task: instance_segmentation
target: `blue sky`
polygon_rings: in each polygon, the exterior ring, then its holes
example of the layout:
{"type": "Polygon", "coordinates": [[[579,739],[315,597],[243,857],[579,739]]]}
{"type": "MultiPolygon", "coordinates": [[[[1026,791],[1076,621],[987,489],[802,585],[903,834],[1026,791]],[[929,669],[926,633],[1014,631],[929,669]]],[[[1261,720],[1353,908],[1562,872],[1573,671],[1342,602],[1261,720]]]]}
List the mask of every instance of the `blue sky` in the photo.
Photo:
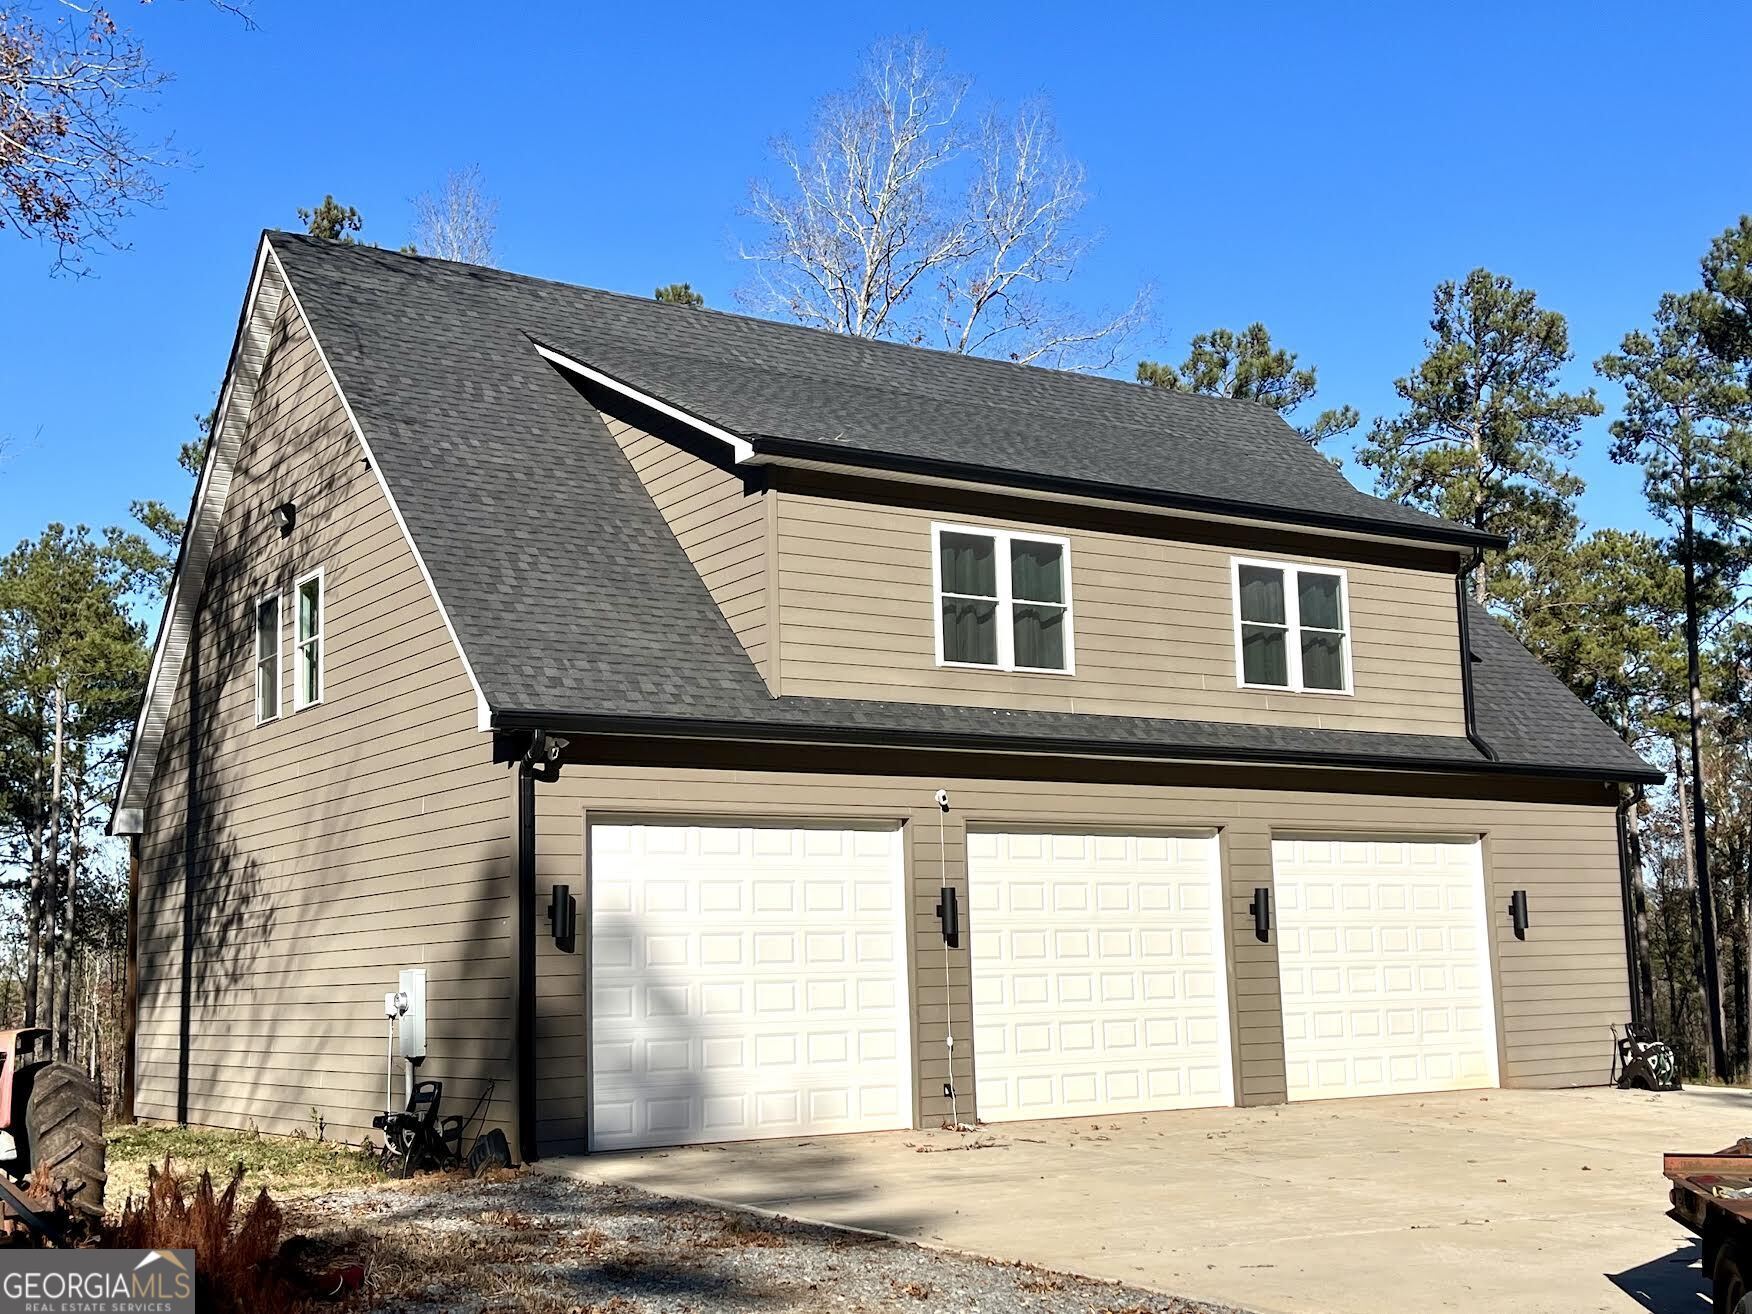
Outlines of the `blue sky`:
{"type": "MultiPolygon", "coordinates": [[[[0,469],[0,544],[34,533],[48,520],[120,522],[133,496],[188,497],[174,454],[217,391],[259,229],[296,226],[294,211],[330,192],[364,213],[365,237],[393,247],[406,240],[413,197],[457,166],[478,162],[501,205],[500,262],[514,270],[647,295],[656,283],[685,279],[723,308],[745,276],[733,253],[739,206],[776,132],[803,133],[814,100],[848,80],[858,51],[875,36],[924,28],[988,98],[1050,94],[1068,146],[1089,168],[1089,219],[1105,236],[1071,291],[1089,307],[1125,302],[1140,281],[1157,285],[1158,324],[1147,354],[1178,359],[1192,332],[1259,319],[1320,370],[1322,403],[1354,403],[1366,417],[1393,408],[1392,381],[1419,359],[1432,285],[1481,264],[1531,287],[1570,318],[1577,384],[1591,381],[1590,362],[1647,318],[1662,290],[1692,285],[1707,241],[1752,205],[1752,173],[1726,109],[1752,29],[1752,7],[1735,5],[1197,6],[884,5],[877,26],[857,7],[519,5],[515,22],[484,18],[481,5],[258,2],[255,32],[200,3],[114,3],[174,75],[144,128],[192,157],[168,178],[163,204],[127,224],[132,250],[99,256],[88,279],[49,278],[44,250],[0,231],[0,433],[12,446],[0,469]]],[[[1636,474],[1609,465],[1604,418],[1587,431],[1584,510],[1592,524],[1643,524],[1636,474]]]]}

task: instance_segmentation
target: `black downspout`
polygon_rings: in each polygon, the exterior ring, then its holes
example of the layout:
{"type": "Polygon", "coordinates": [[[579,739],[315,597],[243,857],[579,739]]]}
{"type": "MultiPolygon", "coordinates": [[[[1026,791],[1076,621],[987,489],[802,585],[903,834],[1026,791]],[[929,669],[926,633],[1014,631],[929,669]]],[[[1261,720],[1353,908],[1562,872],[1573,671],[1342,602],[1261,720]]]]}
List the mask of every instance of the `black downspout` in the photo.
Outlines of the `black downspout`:
{"type": "Polygon", "coordinates": [[[1620,874],[1631,1021],[1636,1025],[1649,1028],[1649,1033],[1653,1035],[1653,1010],[1649,1002],[1643,999],[1641,989],[1641,962],[1636,923],[1636,906],[1632,881],[1639,878],[1632,868],[1628,832],[1628,813],[1631,808],[1640,804],[1644,796],[1644,787],[1639,784],[1627,791],[1621,789],[1616,811],[1616,829],[1620,874]]]}
{"type": "Polygon", "coordinates": [[[1456,574],[1455,585],[1462,680],[1463,716],[1466,739],[1488,761],[1495,762],[1499,760],[1497,753],[1477,731],[1472,669],[1473,656],[1470,638],[1469,605],[1467,577],[1482,561],[1483,551],[1478,550],[1467,567],[1456,574]]]}
{"type": "Polygon", "coordinates": [[[516,946],[514,1052],[518,1153],[521,1162],[528,1163],[538,1159],[536,1129],[535,1054],[534,1050],[536,969],[535,954],[535,766],[526,758],[517,763],[517,795],[516,946]]]}

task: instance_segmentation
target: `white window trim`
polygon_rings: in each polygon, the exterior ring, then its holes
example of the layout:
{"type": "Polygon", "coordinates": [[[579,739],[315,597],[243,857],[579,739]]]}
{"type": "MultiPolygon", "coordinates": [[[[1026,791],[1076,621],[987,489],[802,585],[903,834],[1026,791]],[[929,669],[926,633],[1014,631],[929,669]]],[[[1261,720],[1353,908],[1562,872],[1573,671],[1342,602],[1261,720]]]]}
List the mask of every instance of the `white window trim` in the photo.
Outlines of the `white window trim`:
{"type": "Polygon", "coordinates": [[[256,597],[251,612],[252,654],[255,695],[255,725],[267,724],[280,719],[284,712],[284,677],[285,635],[283,598],[277,592],[256,597]],[[261,607],[270,602],[276,603],[275,652],[275,672],[276,684],[273,716],[261,716],[262,653],[259,647],[259,620],[261,607]]]}
{"type": "MultiPolygon", "coordinates": [[[[1315,696],[1354,697],[1355,690],[1352,660],[1354,621],[1348,595],[1348,572],[1341,567],[1294,561],[1233,557],[1231,561],[1231,591],[1236,682],[1239,688],[1269,692],[1306,694],[1315,696]],[[1251,683],[1246,680],[1242,646],[1243,624],[1240,608],[1240,569],[1245,566],[1284,571],[1285,578],[1286,661],[1289,683],[1284,685],[1251,683]],[[1334,576],[1339,580],[1341,613],[1344,623],[1342,643],[1344,689],[1331,689],[1305,686],[1303,680],[1298,575],[1302,572],[1334,576]]],[[[1333,633],[1316,627],[1316,632],[1333,633]]]]}
{"type": "Polygon", "coordinates": [[[1075,675],[1074,611],[1071,576],[1071,545],[1068,538],[1049,534],[999,529],[994,527],[933,522],[931,529],[932,600],[936,666],[943,668],[1064,676],[1075,675]],[[997,595],[997,664],[988,664],[945,660],[942,616],[941,537],[946,532],[993,538],[997,595]],[[1015,664],[1010,546],[1015,541],[1057,545],[1061,549],[1064,619],[1064,665],[1063,669],[1022,666],[1015,664]]]}
{"type": "Polygon", "coordinates": [[[326,696],[326,668],[328,603],[323,568],[319,566],[294,580],[291,596],[293,683],[293,710],[298,711],[320,705],[326,696]],[[317,629],[313,637],[317,643],[317,698],[306,700],[303,695],[302,666],[302,650],[307,640],[301,640],[298,633],[300,596],[304,585],[314,579],[318,585],[317,629]]]}

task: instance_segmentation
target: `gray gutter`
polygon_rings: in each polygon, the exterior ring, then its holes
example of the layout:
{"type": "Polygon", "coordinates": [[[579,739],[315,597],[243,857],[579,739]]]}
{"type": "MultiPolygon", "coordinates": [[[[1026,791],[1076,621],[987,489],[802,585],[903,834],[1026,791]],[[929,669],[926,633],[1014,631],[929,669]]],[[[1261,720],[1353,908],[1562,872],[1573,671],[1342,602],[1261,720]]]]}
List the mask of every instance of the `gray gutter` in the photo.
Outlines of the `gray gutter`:
{"type": "Polygon", "coordinates": [[[1480,565],[1482,554],[1482,550],[1474,554],[1470,565],[1455,576],[1458,634],[1461,665],[1463,704],[1463,720],[1466,738],[1490,762],[1498,762],[1498,754],[1479,733],[1476,726],[1476,708],[1472,668],[1474,657],[1471,645],[1467,584],[1467,576],[1480,565]]]}

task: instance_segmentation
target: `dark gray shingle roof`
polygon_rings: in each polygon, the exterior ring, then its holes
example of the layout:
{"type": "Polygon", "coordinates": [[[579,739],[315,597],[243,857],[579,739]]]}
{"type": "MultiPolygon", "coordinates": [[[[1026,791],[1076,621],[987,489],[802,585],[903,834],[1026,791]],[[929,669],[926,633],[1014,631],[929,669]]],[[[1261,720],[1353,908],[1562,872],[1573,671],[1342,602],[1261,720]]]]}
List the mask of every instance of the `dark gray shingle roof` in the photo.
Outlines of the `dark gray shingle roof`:
{"type": "MultiPolygon", "coordinates": [[[[837,338],[826,334],[286,234],[271,234],[272,245],[379,463],[493,712],[657,722],[804,738],[887,735],[1144,752],[1373,760],[1458,767],[1484,762],[1466,739],[772,696],[594,409],[531,345],[537,340],[745,436],[776,430],[828,442],[839,426],[871,425],[884,399],[890,415],[961,434],[981,461],[1040,462],[1050,432],[1058,459],[1117,476],[1128,459],[1143,462],[1139,478],[1243,489],[1289,486],[1308,504],[1366,508],[1385,523],[1441,523],[1358,493],[1263,408],[1156,393],[1131,385],[837,338]],[[952,363],[966,393],[957,394],[944,365],[952,363]],[[1073,428],[1079,441],[1067,454],[1061,435],[1073,428]]],[[[1549,727],[1515,742],[1513,763],[1630,778],[1647,768],[1504,633],[1519,662],[1492,637],[1479,643],[1480,726],[1487,694],[1497,723],[1549,727]]]]}

